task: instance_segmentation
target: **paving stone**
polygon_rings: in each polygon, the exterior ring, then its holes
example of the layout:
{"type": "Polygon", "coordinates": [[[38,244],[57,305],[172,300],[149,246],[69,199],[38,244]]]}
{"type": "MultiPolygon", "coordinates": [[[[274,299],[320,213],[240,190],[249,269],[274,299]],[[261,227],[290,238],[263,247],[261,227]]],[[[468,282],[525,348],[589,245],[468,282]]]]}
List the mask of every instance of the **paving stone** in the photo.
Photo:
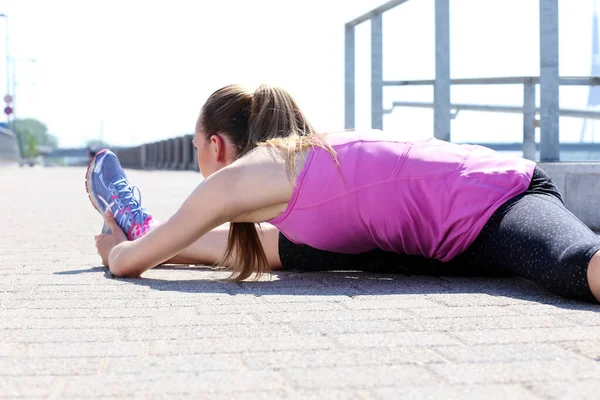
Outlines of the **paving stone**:
{"type": "Polygon", "coordinates": [[[395,310],[384,309],[380,310],[371,310],[368,312],[346,311],[312,311],[292,313],[276,313],[256,314],[256,318],[262,322],[270,322],[275,323],[309,321],[353,321],[376,320],[380,320],[388,318],[395,319],[406,319],[410,316],[401,310],[395,310]]]}
{"type": "Polygon", "coordinates": [[[363,320],[359,321],[353,320],[343,320],[341,321],[308,321],[294,322],[290,323],[291,327],[300,334],[318,334],[325,335],[329,334],[350,333],[392,333],[396,332],[407,331],[407,329],[401,321],[391,320],[363,320]]]}
{"type": "Polygon", "coordinates": [[[322,337],[308,336],[280,336],[267,340],[260,337],[252,338],[241,338],[237,337],[201,340],[171,340],[151,341],[146,343],[150,345],[152,355],[170,355],[187,354],[210,353],[239,353],[247,351],[274,350],[288,350],[305,351],[313,349],[327,349],[335,347],[330,341],[322,337]]]}
{"type": "Polygon", "coordinates": [[[568,342],[559,343],[558,345],[565,349],[576,353],[580,355],[600,362],[600,336],[596,336],[595,340],[582,340],[578,341],[568,342]]]}
{"type": "Polygon", "coordinates": [[[413,385],[417,384],[424,385],[435,383],[438,379],[423,367],[417,366],[385,366],[381,367],[373,366],[368,367],[343,367],[317,368],[294,368],[286,369],[286,372],[295,386],[306,388],[316,388],[329,387],[338,388],[367,387],[381,385],[388,385],[392,384],[399,385],[403,384],[408,385],[413,385]]]}
{"type": "Polygon", "coordinates": [[[392,349],[367,349],[347,350],[327,349],[298,352],[294,351],[259,352],[247,352],[243,353],[243,359],[249,368],[255,369],[280,368],[284,367],[305,368],[333,366],[340,367],[347,367],[373,365],[377,366],[388,365],[402,365],[406,364],[421,365],[446,362],[443,358],[428,349],[405,347],[399,347],[392,349]]]}
{"type": "Polygon", "coordinates": [[[474,383],[504,383],[554,381],[562,381],[600,379],[600,363],[587,360],[573,360],[543,361],[531,361],[504,363],[452,364],[432,364],[427,367],[451,383],[469,384],[474,383]]]}
{"type": "Polygon", "coordinates": [[[216,371],[238,371],[246,369],[239,354],[203,354],[199,355],[185,354],[173,356],[152,356],[134,357],[136,356],[110,358],[104,372],[112,375],[129,374],[135,373],[142,374],[148,373],[168,375],[173,372],[193,372],[216,371]]]}
{"type": "Polygon", "coordinates": [[[120,331],[113,329],[58,329],[52,328],[50,329],[7,329],[0,332],[0,341],[11,343],[22,343],[71,342],[112,342],[119,339],[122,335],[120,331]]]}
{"type": "Polygon", "coordinates": [[[598,399],[598,389],[600,386],[600,379],[594,379],[592,380],[587,380],[564,382],[553,382],[535,383],[531,384],[531,390],[541,398],[548,399],[573,400],[594,400],[598,399]]]}
{"type": "Polygon", "coordinates": [[[321,301],[319,302],[307,302],[287,304],[288,303],[263,303],[265,302],[246,304],[204,304],[196,306],[196,310],[200,315],[211,314],[232,314],[255,313],[280,313],[284,312],[289,313],[311,311],[328,311],[347,310],[340,302],[327,302],[321,301]]]}
{"type": "Polygon", "coordinates": [[[469,400],[492,399],[531,400],[536,400],[541,399],[529,390],[519,385],[513,384],[509,384],[501,385],[497,384],[477,385],[458,385],[440,384],[438,385],[429,385],[425,387],[394,387],[373,389],[373,391],[377,398],[386,399],[417,399],[440,400],[469,400]]]}
{"type": "Polygon", "coordinates": [[[353,334],[333,335],[331,338],[341,345],[347,348],[360,348],[379,347],[381,348],[403,346],[430,346],[453,345],[460,344],[457,340],[444,333],[418,332],[397,332],[393,335],[387,334],[353,334]]]}
{"type": "Polygon", "coordinates": [[[335,389],[329,388],[319,388],[313,389],[299,388],[289,392],[286,397],[287,398],[303,400],[320,400],[324,399],[333,400],[362,400],[367,399],[371,396],[368,391],[364,389],[356,388],[335,389]]]}
{"type": "Polygon", "coordinates": [[[60,383],[63,378],[55,376],[38,376],[34,377],[28,376],[14,376],[8,377],[2,376],[0,380],[0,394],[6,398],[49,398],[53,393],[56,386],[61,384],[60,383]]]}
{"type": "Polygon", "coordinates": [[[552,328],[561,327],[576,327],[577,323],[549,316],[508,316],[486,317],[481,316],[473,317],[461,317],[418,319],[407,320],[403,322],[413,331],[430,331],[485,330],[509,329],[520,328],[537,328],[548,327],[552,328]]]}
{"type": "Polygon", "coordinates": [[[542,360],[577,360],[578,356],[572,351],[568,351],[555,344],[542,344],[530,343],[524,344],[480,345],[437,347],[434,349],[436,353],[453,363],[490,363],[519,361],[542,360]]]}
{"type": "Polygon", "coordinates": [[[423,296],[417,298],[404,295],[382,295],[375,298],[372,296],[355,296],[351,299],[344,301],[343,304],[350,309],[357,310],[384,309],[411,309],[415,308],[419,309],[425,307],[429,307],[430,309],[439,307],[439,305],[422,297],[423,296]]]}
{"type": "Polygon", "coordinates": [[[100,357],[140,356],[149,354],[150,343],[146,342],[84,342],[72,343],[66,342],[64,343],[54,343],[50,344],[42,343],[34,343],[27,345],[26,351],[19,356],[31,358],[39,358],[86,357],[91,357],[95,358],[100,357]]]}
{"type": "Polygon", "coordinates": [[[103,329],[104,328],[117,329],[121,328],[146,327],[152,325],[152,318],[148,317],[136,318],[96,318],[89,316],[86,318],[59,318],[61,319],[26,317],[18,317],[2,320],[0,320],[0,336],[3,330],[20,329],[26,329],[33,330],[38,329],[89,328],[103,329]]]}
{"type": "Polygon", "coordinates": [[[500,317],[522,315],[517,312],[519,311],[512,310],[507,307],[497,306],[476,306],[454,307],[441,307],[439,304],[434,307],[411,308],[410,313],[419,319],[424,318],[442,318],[465,317],[500,317]]]}
{"type": "Polygon", "coordinates": [[[468,344],[490,344],[513,343],[533,343],[556,342],[562,342],[588,340],[596,340],[600,335],[600,328],[588,327],[581,326],[576,328],[544,328],[522,329],[509,329],[469,331],[455,331],[450,334],[468,344]]]}
{"type": "Polygon", "coordinates": [[[0,380],[6,379],[7,376],[18,377],[24,377],[28,376],[33,377],[60,376],[87,375],[95,375],[102,369],[103,363],[107,362],[106,358],[95,357],[73,358],[30,358],[26,359],[13,357],[15,358],[4,358],[0,359],[0,380]]]}
{"type": "Polygon", "coordinates": [[[247,371],[242,374],[229,371],[177,372],[172,372],[166,376],[160,373],[149,373],[136,375],[124,374],[99,376],[92,380],[81,377],[75,377],[68,379],[62,392],[66,396],[85,392],[92,395],[99,393],[116,397],[133,394],[143,398],[145,393],[163,393],[165,397],[182,396],[201,396],[206,393],[219,392],[223,395],[230,393],[249,391],[272,391],[285,387],[285,382],[278,371],[264,371],[247,371]]]}
{"type": "Polygon", "coordinates": [[[200,340],[206,340],[225,337],[238,338],[251,337],[255,336],[269,338],[276,336],[289,336],[295,334],[296,330],[285,324],[203,324],[199,323],[198,325],[155,326],[151,330],[141,331],[137,327],[129,328],[123,333],[124,340],[138,341],[145,340],[195,339],[200,340]]]}

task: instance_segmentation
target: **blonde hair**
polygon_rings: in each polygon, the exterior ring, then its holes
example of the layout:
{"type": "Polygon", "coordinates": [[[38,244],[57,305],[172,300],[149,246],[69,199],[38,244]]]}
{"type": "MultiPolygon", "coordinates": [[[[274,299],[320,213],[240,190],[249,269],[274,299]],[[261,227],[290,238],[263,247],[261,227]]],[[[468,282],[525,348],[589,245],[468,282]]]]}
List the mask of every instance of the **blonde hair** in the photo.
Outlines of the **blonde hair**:
{"type": "MultiPolygon", "coordinates": [[[[236,149],[236,158],[241,157],[258,146],[268,146],[287,155],[286,163],[288,172],[291,178],[296,169],[296,154],[317,146],[329,152],[337,163],[336,153],[323,135],[319,134],[308,121],[290,94],[282,88],[262,85],[252,94],[239,85],[230,85],[213,92],[203,107],[198,121],[207,138],[218,133],[226,134],[236,149]]],[[[256,229],[256,223],[230,223],[230,228],[227,246],[222,262],[230,258],[235,262],[230,279],[237,281],[243,280],[255,273],[257,278],[264,273],[270,273],[270,268],[256,229]]]]}

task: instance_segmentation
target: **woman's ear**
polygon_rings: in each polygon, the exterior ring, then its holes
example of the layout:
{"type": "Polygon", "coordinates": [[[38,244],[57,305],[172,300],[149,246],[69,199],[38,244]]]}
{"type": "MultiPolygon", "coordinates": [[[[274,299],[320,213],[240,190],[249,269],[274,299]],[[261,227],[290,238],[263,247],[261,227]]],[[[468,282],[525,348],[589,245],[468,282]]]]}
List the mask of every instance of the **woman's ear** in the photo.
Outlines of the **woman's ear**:
{"type": "Polygon", "coordinates": [[[227,158],[227,143],[223,136],[218,134],[210,136],[211,145],[211,149],[214,153],[216,161],[219,162],[225,162],[227,158]]]}

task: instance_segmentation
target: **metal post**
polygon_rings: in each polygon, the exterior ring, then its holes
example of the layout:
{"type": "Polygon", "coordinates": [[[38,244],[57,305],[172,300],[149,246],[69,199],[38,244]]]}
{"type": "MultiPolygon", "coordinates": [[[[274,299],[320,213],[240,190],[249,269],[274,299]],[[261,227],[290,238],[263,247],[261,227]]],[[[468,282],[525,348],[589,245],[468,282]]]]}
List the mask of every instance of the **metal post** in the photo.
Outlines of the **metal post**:
{"type": "Polygon", "coordinates": [[[193,135],[184,135],[182,138],[182,155],[181,164],[178,169],[184,170],[188,169],[188,165],[189,165],[191,160],[190,159],[191,154],[190,147],[192,147],[192,143],[191,142],[193,139],[193,135]]]}
{"type": "Polygon", "coordinates": [[[157,159],[156,168],[158,169],[162,169],[164,162],[165,146],[165,142],[166,141],[162,140],[157,143],[158,144],[157,159]]]}
{"type": "Polygon", "coordinates": [[[15,115],[16,109],[16,87],[17,83],[16,76],[16,60],[14,56],[13,56],[11,61],[12,73],[12,90],[8,89],[7,94],[11,93],[12,91],[12,105],[11,103],[12,112],[10,116],[12,121],[13,130],[16,129],[16,113],[15,115]]]}
{"type": "Polygon", "coordinates": [[[434,88],[434,136],[438,139],[450,141],[451,123],[450,82],[450,32],[449,9],[449,0],[435,0],[435,51],[436,73],[434,88]]]}
{"type": "Polygon", "coordinates": [[[545,162],[559,161],[560,156],[559,131],[559,37],[558,14],[558,0],[540,0],[540,118],[541,122],[540,161],[545,162]]]}
{"type": "Polygon", "coordinates": [[[139,164],[140,169],[146,169],[148,165],[149,152],[150,144],[142,144],[140,147],[140,166],[139,164]]]}
{"type": "Polygon", "coordinates": [[[174,146],[173,151],[173,159],[170,168],[173,169],[179,169],[180,163],[181,165],[182,155],[182,151],[183,141],[182,137],[177,137],[173,139],[174,146]]]}
{"type": "MultiPolygon", "coordinates": [[[[8,16],[5,14],[0,14],[0,17],[5,17],[5,37],[6,73],[6,95],[10,95],[10,56],[9,47],[10,43],[9,38],[9,31],[8,16]]],[[[10,115],[7,114],[7,126],[10,130],[10,115]]]]}
{"type": "Polygon", "coordinates": [[[523,117],[523,157],[527,159],[535,161],[536,159],[535,125],[536,109],[536,85],[532,78],[527,78],[524,84],[523,117]]]}
{"type": "Polygon", "coordinates": [[[148,169],[157,169],[158,161],[158,142],[153,142],[151,145],[151,155],[149,167],[148,169]]]}
{"type": "Polygon", "coordinates": [[[165,149],[164,162],[162,168],[163,169],[169,169],[173,154],[173,148],[171,139],[166,139],[165,142],[165,149]]]}
{"type": "Polygon", "coordinates": [[[345,129],[355,129],[355,30],[354,26],[346,25],[345,30],[345,129]]]}
{"type": "Polygon", "coordinates": [[[188,154],[188,164],[185,169],[192,170],[193,170],[195,165],[197,165],[197,153],[193,145],[192,146],[193,135],[189,135],[188,137],[189,137],[187,148],[188,154]]]}
{"type": "MultiPolygon", "coordinates": [[[[5,36],[6,76],[6,91],[5,95],[10,95],[10,68],[11,64],[10,49],[9,30],[8,15],[0,12],[0,18],[5,18],[5,36]]],[[[15,133],[19,150],[20,157],[22,157],[23,143],[22,145],[20,135],[17,134],[14,124],[14,118],[13,116],[11,125],[11,115],[7,114],[6,119],[7,129],[11,130],[15,133]]]]}
{"type": "Polygon", "coordinates": [[[373,129],[383,129],[383,66],[382,15],[378,13],[371,17],[371,93],[372,97],[371,104],[372,111],[371,116],[371,125],[373,129]]]}
{"type": "Polygon", "coordinates": [[[176,149],[177,145],[177,141],[176,138],[173,138],[168,140],[168,150],[170,154],[170,155],[168,159],[168,164],[166,165],[166,169],[173,169],[177,159],[177,153],[176,149]]]}

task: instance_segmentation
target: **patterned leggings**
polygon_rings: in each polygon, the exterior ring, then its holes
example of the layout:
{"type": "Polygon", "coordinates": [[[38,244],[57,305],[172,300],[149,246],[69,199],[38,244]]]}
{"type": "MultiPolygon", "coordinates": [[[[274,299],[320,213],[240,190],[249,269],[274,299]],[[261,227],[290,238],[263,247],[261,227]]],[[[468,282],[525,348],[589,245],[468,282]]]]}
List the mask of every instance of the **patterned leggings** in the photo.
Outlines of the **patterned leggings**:
{"type": "Polygon", "coordinates": [[[557,187],[543,170],[536,166],[531,184],[526,192],[509,200],[494,213],[472,245],[463,253],[447,263],[414,255],[399,254],[378,249],[359,254],[343,254],[324,251],[291,242],[280,233],[279,238],[279,254],[284,268],[307,271],[338,270],[356,270],[425,275],[483,276],[504,276],[517,275],[535,282],[557,294],[596,303],[587,283],[587,267],[591,258],[600,248],[600,239],[566,208],[557,187]]]}

